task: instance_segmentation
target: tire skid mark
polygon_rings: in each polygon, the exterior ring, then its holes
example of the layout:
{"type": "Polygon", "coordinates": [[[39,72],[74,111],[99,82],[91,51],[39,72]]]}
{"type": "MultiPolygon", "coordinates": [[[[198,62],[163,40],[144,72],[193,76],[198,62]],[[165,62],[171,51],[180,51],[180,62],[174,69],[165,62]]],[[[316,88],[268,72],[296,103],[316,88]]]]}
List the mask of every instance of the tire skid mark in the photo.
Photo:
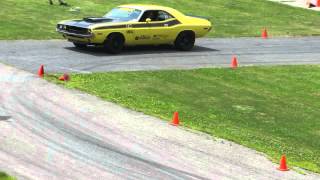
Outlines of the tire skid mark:
{"type": "MultiPolygon", "coordinates": [[[[168,168],[164,166],[159,165],[159,164],[148,161],[134,155],[132,155],[122,152],[115,148],[110,146],[109,144],[106,144],[100,140],[95,138],[95,137],[84,134],[76,129],[75,128],[67,127],[63,124],[55,122],[50,115],[42,113],[43,114],[39,115],[40,113],[36,115],[38,115],[39,116],[44,116],[39,118],[40,117],[33,119],[45,119],[48,121],[46,122],[36,122],[31,124],[38,124],[37,126],[45,128],[46,127],[52,129],[56,128],[57,131],[59,131],[66,136],[71,136],[67,138],[69,138],[76,139],[86,143],[92,144],[102,149],[106,149],[114,153],[117,153],[121,155],[137,161],[144,164],[148,164],[155,167],[160,168],[158,169],[164,171],[170,175],[171,171],[173,176],[174,178],[173,174],[182,173],[182,174],[179,174],[179,177],[189,178],[187,177],[190,176],[196,177],[195,175],[189,174],[185,172],[180,171],[182,172],[172,170],[172,168],[168,168]],[[182,175],[184,174],[188,174],[186,175],[182,175]]],[[[34,105],[30,106],[24,102],[24,98],[19,102],[19,98],[17,97],[14,99],[25,108],[32,107],[26,112],[38,112],[42,111],[39,109],[35,109],[34,105]]],[[[33,127],[32,128],[28,129],[34,133],[35,133],[40,130],[38,130],[33,127]]],[[[95,159],[88,157],[84,157],[93,161],[97,161],[97,159],[95,159]]],[[[24,124],[21,122],[24,127],[28,127],[28,124],[24,124]]],[[[70,148],[65,146],[63,148],[70,150],[70,148]]],[[[78,155],[80,154],[79,150],[78,152],[73,152],[78,155]]],[[[203,179],[205,178],[197,177],[197,179],[203,179]]],[[[120,167],[116,167],[118,172],[120,167]]],[[[38,133],[38,136],[41,136],[41,133],[38,133]]],[[[134,172],[130,172],[131,177],[133,173],[134,172]]],[[[81,154],[82,158],[85,154],[81,154]]],[[[136,177],[132,177],[134,178],[138,178],[137,175],[136,177]]],[[[25,117],[26,119],[31,117],[25,117]]],[[[43,135],[42,138],[46,138],[43,135]]],[[[57,144],[59,143],[57,142],[53,142],[57,144]]],[[[141,173],[140,176],[142,175],[141,173]]]]}

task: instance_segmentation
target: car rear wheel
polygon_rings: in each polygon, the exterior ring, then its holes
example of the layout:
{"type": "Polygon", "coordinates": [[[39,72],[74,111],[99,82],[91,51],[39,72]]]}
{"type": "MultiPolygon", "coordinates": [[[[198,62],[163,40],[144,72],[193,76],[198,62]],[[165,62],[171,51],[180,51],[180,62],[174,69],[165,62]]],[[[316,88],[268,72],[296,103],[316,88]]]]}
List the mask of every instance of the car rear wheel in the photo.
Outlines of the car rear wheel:
{"type": "Polygon", "coordinates": [[[120,52],[122,51],[124,46],[125,40],[122,34],[116,33],[109,35],[104,43],[104,47],[107,51],[108,52],[114,54],[122,53],[120,52]]]}
{"type": "Polygon", "coordinates": [[[77,48],[81,48],[82,49],[87,47],[86,44],[84,44],[73,42],[74,46],[77,48]]]}
{"type": "Polygon", "coordinates": [[[194,47],[195,41],[195,36],[194,32],[190,31],[183,31],[185,32],[181,32],[176,39],[174,43],[175,47],[180,50],[185,51],[189,51],[194,47]]]}

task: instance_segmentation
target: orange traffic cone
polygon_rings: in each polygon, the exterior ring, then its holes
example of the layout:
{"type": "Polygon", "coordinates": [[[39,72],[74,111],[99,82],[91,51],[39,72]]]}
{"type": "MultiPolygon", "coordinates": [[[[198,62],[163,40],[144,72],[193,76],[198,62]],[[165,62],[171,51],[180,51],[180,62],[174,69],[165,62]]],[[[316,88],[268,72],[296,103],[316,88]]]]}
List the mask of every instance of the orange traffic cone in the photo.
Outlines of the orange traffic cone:
{"type": "Polygon", "coordinates": [[[178,112],[174,112],[173,118],[171,123],[169,124],[176,126],[180,125],[179,124],[179,117],[178,112]]]}
{"type": "Polygon", "coordinates": [[[289,170],[286,163],[286,156],[284,155],[283,154],[280,161],[280,165],[278,169],[278,170],[283,171],[288,171],[289,170]]]}
{"type": "Polygon", "coordinates": [[[41,65],[38,71],[38,75],[39,77],[43,77],[44,75],[44,65],[41,65]]]}
{"type": "Polygon", "coordinates": [[[60,79],[58,80],[65,81],[69,81],[70,80],[70,76],[66,73],[64,74],[58,78],[60,79]]]}
{"type": "Polygon", "coordinates": [[[236,56],[233,56],[232,59],[231,63],[231,67],[232,69],[236,69],[238,66],[238,61],[236,56]]]}
{"type": "Polygon", "coordinates": [[[261,37],[264,39],[267,39],[268,37],[268,33],[266,28],[265,27],[262,31],[261,37]]]}

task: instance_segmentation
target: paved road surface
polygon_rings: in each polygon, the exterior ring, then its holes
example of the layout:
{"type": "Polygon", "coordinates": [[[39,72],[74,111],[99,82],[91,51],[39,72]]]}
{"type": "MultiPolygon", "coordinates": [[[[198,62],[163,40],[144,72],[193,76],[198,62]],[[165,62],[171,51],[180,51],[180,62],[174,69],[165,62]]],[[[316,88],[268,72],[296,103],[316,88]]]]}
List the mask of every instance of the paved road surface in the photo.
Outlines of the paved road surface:
{"type": "Polygon", "coordinates": [[[272,179],[320,179],[319,175],[312,174],[304,175],[299,174],[294,171],[282,172],[275,169],[277,165],[272,163],[259,153],[224,140],[214,139],[206,135],[193,132],[169,125],[165,122],[158,119],[125,109],[114,104],[102,101],[95,97],[78,92],[64,89],[56,85],[47,82],[29,73],[23,72],[14,68],[0,64],[0,169],[18,177],[19,180],[32,179],[49,180],[82,180],[95,179],[99,180],[114,179],[182,179],[272,179]]]}
{"type": "Polygon", "coordinates": [[[320,64],[320,37],[308,37],[306,38],[280,38],[264,40],[260,38],[215,39],[201,39],[197,41],[197,47],[191,52],[180,52],[168,47],[148,47],[130,48],[120,55],[113,56],[103,52],[101,49],[91,48],[87,50],[79,50],[73,47],[71,43],[61,40],[39,41],[32,40],[22,41],[0,41],[0,61],[34,73],[36,72],[40,64],[46,64],[46,71],[57,72],[82,72],[105,71],[141,70],[175,69],[179,68],[186,69],[193,68],[219,66],[228,66],[231,60],[232,55],[237,55],[241,65],[259,65],[282,64],[320,64]]]}
{"type": "Polygon", "coordinates": [[[311,1],[309,0],[269,0],[272,1],[288,5],[296,7],[304,8],[310,10],[320,11],[320,7],[315,7],[309,8],[307,4],[308,1],[311,1]]]}

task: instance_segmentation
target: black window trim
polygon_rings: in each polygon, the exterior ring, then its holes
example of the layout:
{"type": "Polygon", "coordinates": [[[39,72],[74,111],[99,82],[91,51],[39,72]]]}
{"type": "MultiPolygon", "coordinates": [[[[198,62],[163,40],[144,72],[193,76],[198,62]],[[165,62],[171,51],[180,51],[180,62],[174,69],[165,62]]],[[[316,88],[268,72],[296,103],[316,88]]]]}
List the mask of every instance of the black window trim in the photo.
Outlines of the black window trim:
{"type": "MultiPolygon", "coordinates": [[[[162,11],[166,13],[172,17],[173,18],[169,18],[172,19],[176,19],[176,17],[175,17],[171,14],[164,10],[161,10],[157,9],[159,10],[155,9],[150,9],[143,11],[143,13],[142,13],[140,18],[139,18],[138,22],[141,22],[142,23],[146,21],[141,21],[142,17],[143,19],[144,13],[146,13],[148,11],[162,11]]],[[[169,19],[165,19],[167,20],[159,21],[151,21],[152,23],[155,22],[163,22],[169,20],[169,19]]]]}

